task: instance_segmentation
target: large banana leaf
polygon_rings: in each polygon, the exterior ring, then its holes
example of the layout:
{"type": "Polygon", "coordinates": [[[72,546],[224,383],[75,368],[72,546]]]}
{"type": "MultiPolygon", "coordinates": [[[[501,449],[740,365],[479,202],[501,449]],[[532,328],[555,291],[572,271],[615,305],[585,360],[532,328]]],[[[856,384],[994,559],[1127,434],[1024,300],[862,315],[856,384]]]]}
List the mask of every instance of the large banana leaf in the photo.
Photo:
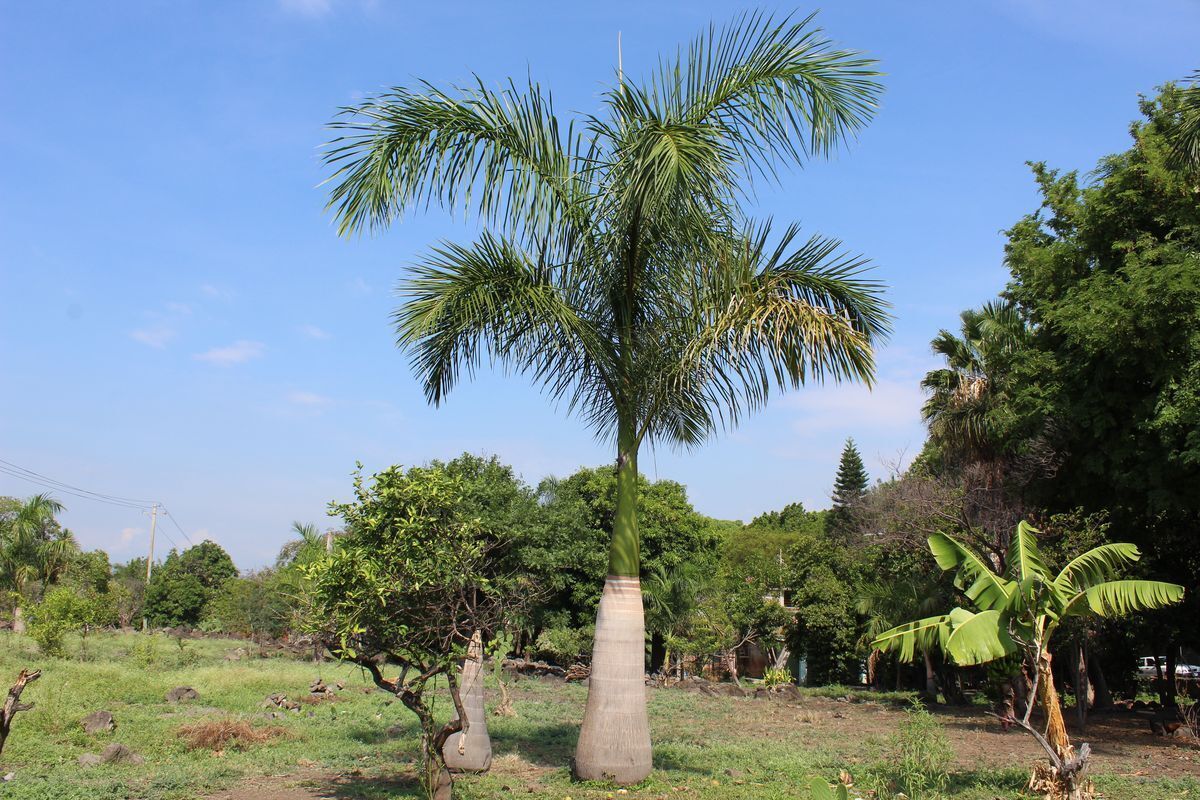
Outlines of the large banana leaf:
{"type": "Polygon", "coordinates": [[[1066,599],[1093,586],[1113,579],[1122,566],[1133,563],[1140,559],[1140,552],[1135,545],[1127,543],[1114,543],[1100,546],[1081,555],[1066,565],[1055,579],[1054,583],[1057,591],[1066,599]]]}
{"type": "Polygon", "coordinates": [[[883,633],[871,642],[871,647],[886,652],[897,652],[901,661],[913,661],[917,651],[940,647],[949,636],[951,629],[951,613],[917,620],[897,626],[883,633]]]}
{"type": "Polygon", "coordinates": [[[1080,616],[1093,613],[1103,617],[1116,617],[1135,611],[1160,608],[1180,601],[1184,595],[1184,588],[1180,585],[1156,581],[1138,580],[1116,580],[1092,586],[1074,597],[1065,607],[1062,616],[1075,615],[1080,616]]]}
{"type": "Polygon", "coordinates": [[[976,606],[985,610],[1006,608],[1015,590],[1012,584],[992,571],[989,565],[963,544],[943,534],[936,534],[928,539],[930,549],[942,570],[959,569],[955,579],[956,584],[976,606]]]}
{"type": "Polygon", "coordinates": [[[998,659],[1018,651],[1018,645],[1012,640],[1007,627],[1007,615],[997,610],[988,610],[971,616],[954,625],[945,647],[947,653],[957,663],[964,666],[984,663],[998,659]]]}
{"type": "Polygon", "coordinates": [[[1052,579],[1048,568],[1037,545],[1036,536],[1039,531],[1023,520],[1021,520],[1007,550],[1007,559],[1006,578],[1021,584],[1033,584],[1040,580],[1048,584],[1052,579]]]}

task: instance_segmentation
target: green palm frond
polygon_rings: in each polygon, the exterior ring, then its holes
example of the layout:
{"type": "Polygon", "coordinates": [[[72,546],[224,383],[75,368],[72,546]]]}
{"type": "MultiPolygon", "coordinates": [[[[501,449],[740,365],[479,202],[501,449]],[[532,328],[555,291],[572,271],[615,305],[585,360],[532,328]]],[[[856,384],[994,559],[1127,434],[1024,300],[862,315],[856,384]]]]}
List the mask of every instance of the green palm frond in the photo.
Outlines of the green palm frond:
{"type": "Polygon", "coordinates": [[[955,583],[976,606],[984,610],[1001,609],[1007,606],[1015,590],[1015,586],[1009,581],[996,574],[986,562],[969,548],[951,537],[941,534],[929,537],[928,543],[938,565],[943,571],[956,570],[955,583]]]}
{"type": "Polygon", "coordinates": [[[1140,559],[1140,552],[1135,545],[1127,543],[1111,543],[1094,548],[1074,559],[1063,568],[1054,581],[1056,590],[1064,596],[1069,597],[1090,587],[1114,578],[1122,566],[1136,562],[1140,559]]]}
{"type": "Polygon", "coordinates": [[[1179,107],[1179,123],[1172,136],[1172,164],[1192,169],[1200,169],[1200,70],[1195,70],[1188,78],[1190,85],[1182,89],[1179,107]]]}
{"type": "Polygon", "coordinates": [[[993,609],[970,615],[955,623],[952,631],[945,644],[945,650],[957,664],[965,666],[984,663],[1004,657],[1018,651],[1018,646],[1013,640],[1007,628],[1007,617],[1003,612],[993,609]]]}
{"type": "Polygon", "coordinates": [[[471,248],[449,243],[435,250],[401,285],[399,292],[407,300],[393,316],[400,348],[412,351],[414,371],[422,378],[428,400],[438,405],[454,385],[462,368],[471,373],[485,358],[514,365],[521,372],[529,371],[556,397],[569,394],[571,402],[578,402],[581,381],[603,382],[611,369],[611,357],[597,337],[595,329],[571,302],[574,289],[558,284],[566,272],[545,267],[511,242],[486,232],[471,248]]]}
{"type": "Polygon", "coordinates": [[[1061,616],[1080,616],[1092,613],[1102,617],[1118,617],[1131,612],[1161,608],[1181,601],[1184,595],[1184,587],[1175,584],[1145,580],[1117,580],[1094,585],[1079,594],[1066,605],[1061,616]]]}
{"type": "Polygon", "coordinates": [[[564,219],[586,232],[587,165],[593,158],[589,145],[567,125],[565,131],[554,113],[552,99],[533,81],[520,91],[511,80],[504,91],[491,91],[476,77],[476,86],[447,91],[423,82],[419,93],[400,86],[355,106],[342,109],[341,117],[330,126],[341,134],[330,142],[324,161],[335,169],[328,181],[334,183],[328,206],[334,210],[341,234],[383,227],[413,206],[437,203],[451,210],[476,211],[485,221],[500,223],[508,230],[541,231],[564,219]]]}

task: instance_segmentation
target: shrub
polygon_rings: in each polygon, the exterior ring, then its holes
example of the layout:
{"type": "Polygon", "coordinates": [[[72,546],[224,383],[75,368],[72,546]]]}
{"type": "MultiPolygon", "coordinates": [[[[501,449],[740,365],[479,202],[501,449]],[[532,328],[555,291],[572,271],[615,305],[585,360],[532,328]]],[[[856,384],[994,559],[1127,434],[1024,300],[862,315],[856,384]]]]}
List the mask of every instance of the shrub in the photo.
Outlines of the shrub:
{"type": "Polygon", "coordinates": [[[42,652],[48,655],[61,656],[65,655],[64,639],[67,633],[79,632],[84,638],[81,649],[86,655],[86,634],[99,624],[105,614],[105,609],[98,598],[82,595],[72,588],[63,586],[53,589],[46,594],[42,602],[30,610],[28,631],[42,652]]]}
{"type": "Polygon", "coordinates": [[[578,662],[589,651],[594,629],[591,625],[580,628],[555,627],[543,630],[539,635],[533,647],[534,656],[565,666],[578,662]]]}
{"type": "Polygon", "coordinates": [[[129,650],[129,656],[134,663],[142,667],[148,667],[158,663],[160,656],[156,640],[153,635],[140,637],[129,650]]]}
{"type": "Polygon", "coordinates": [[[769,688],[791,684],[793,679],[789,670],[782,668],[769,668],[764,671],[763,678],[764,685],[769,688]]]}

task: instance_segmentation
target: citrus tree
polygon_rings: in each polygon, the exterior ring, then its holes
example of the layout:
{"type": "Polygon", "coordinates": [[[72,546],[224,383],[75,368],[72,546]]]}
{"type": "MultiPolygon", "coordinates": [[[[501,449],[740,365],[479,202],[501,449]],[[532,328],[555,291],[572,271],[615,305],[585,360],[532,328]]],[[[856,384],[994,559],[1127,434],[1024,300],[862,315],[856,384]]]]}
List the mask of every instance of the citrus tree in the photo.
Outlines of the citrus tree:
{"type": "Polygon", "coordinates": [[[750,220],[741,206],[756,180],[775,178],[779,167],[829,153],[871,119],[880,87],[872,60],[834,47],[810,21],[746,14],[726,28],[707,30],[644,82],[623,76],[603,94],[604,112],[567,122],[556,116],[550,94],[534,82],[493,91],[478,80],[467,88],[396,88],[346,110],[326,157],[333,170],[331,202],[343,234],[386,226],[414,206],[433,205],[479,215],[485,228],[473,244],[443,243],[415,267],[399,289],[404,301],[394,316],[398,345],[409,354],[430,403],[439,404],[460,378],[488,360],[528,376],[615,447],[618,482],[608,572],[597,616],[590,687],[574,766],[579,778],[633,783],[650,774],[651,753],[644,687],[644,621],[641,597],[637,496],[638,453],[645,442],[692,448],[764,404],[776,387],[796,387],[812,379],[873,379],[873,347],[889,326],[879,283],[862,278],[863,259],[842,253],[839,242],[817,236],[804,241],[795,225],[776,236],[769,223],[750,220]]]}
{"type": "Polygon", "coordinates": [[[982,664],[1019,653],[1031,675],[1031,697],[1035,697],[1045,716],[1045,731],[1035,728],[1030,721],[1035,702],[1028,703],[1022,715],[1010,720],[1034,737],[1049,756],[1049,767],[1037,766],[1031,784],[1052,796],[1079,800],[1089,794],[1086,772],[1090,747],[1085,743],[1076,751],[1067,734],[1052,676],[1051,640],[1061,624],[1072,616],[1120,617],[1136,611],[1158,608],[1180,601],[1185,591],[1180,585],[1148,580],[1116,579],[1120,569],[1141,558],[1136,546],[1124,543],[1105,544],[1085,552],[1054,573],[1043,557],[1036,541],[1037,530],[1022,520],[1012,538],[1003,573],[997,573],[984,558],[952,537],[940,534],[929,537],[930,548],[939,567],[955,571],[955,584],[976,610],[957,607],[947,613],[903,624],[879,635],[871,645],[883,651],[898,651],[902,660],[913,660],[917,654],[936,646],[960,665],[982,664]]]}

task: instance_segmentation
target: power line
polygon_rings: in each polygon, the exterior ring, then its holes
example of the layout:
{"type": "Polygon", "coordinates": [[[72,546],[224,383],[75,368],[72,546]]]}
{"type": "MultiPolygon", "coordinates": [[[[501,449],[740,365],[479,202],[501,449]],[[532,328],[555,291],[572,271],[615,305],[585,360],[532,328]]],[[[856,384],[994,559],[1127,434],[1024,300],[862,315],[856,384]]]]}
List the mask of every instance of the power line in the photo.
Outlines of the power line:
{"type": "Polygon", "coordinates": [[[153,505],[153,501],[130,498],[96,492],[66,483],[13,463],[0,459],[0,472],[39,485],[86,499],[90,499],[115,505],[141,508],[145,509],[153,505]]]}
{"type": "MultiPolygon", "coordinates": [[[[65,494],[118,507],[151,511],[157,506],[168,517],[184,539],[189,545],[193,545],[190,538],[170,511],[155,501],[137,499],[96,492],[66,483],[0,458],[0,474],[6,475],[65,494]]],[[[176,550],[183,549],[165,530],[161,532],[176,550]]]]}
{"type": "Polygon", "coordinates": [[[194,544],[190,538],[169,510],[164,505],[163,510],[164,514],[170,519],[173,524],[190,546],[194,546],[194,544]]]}

